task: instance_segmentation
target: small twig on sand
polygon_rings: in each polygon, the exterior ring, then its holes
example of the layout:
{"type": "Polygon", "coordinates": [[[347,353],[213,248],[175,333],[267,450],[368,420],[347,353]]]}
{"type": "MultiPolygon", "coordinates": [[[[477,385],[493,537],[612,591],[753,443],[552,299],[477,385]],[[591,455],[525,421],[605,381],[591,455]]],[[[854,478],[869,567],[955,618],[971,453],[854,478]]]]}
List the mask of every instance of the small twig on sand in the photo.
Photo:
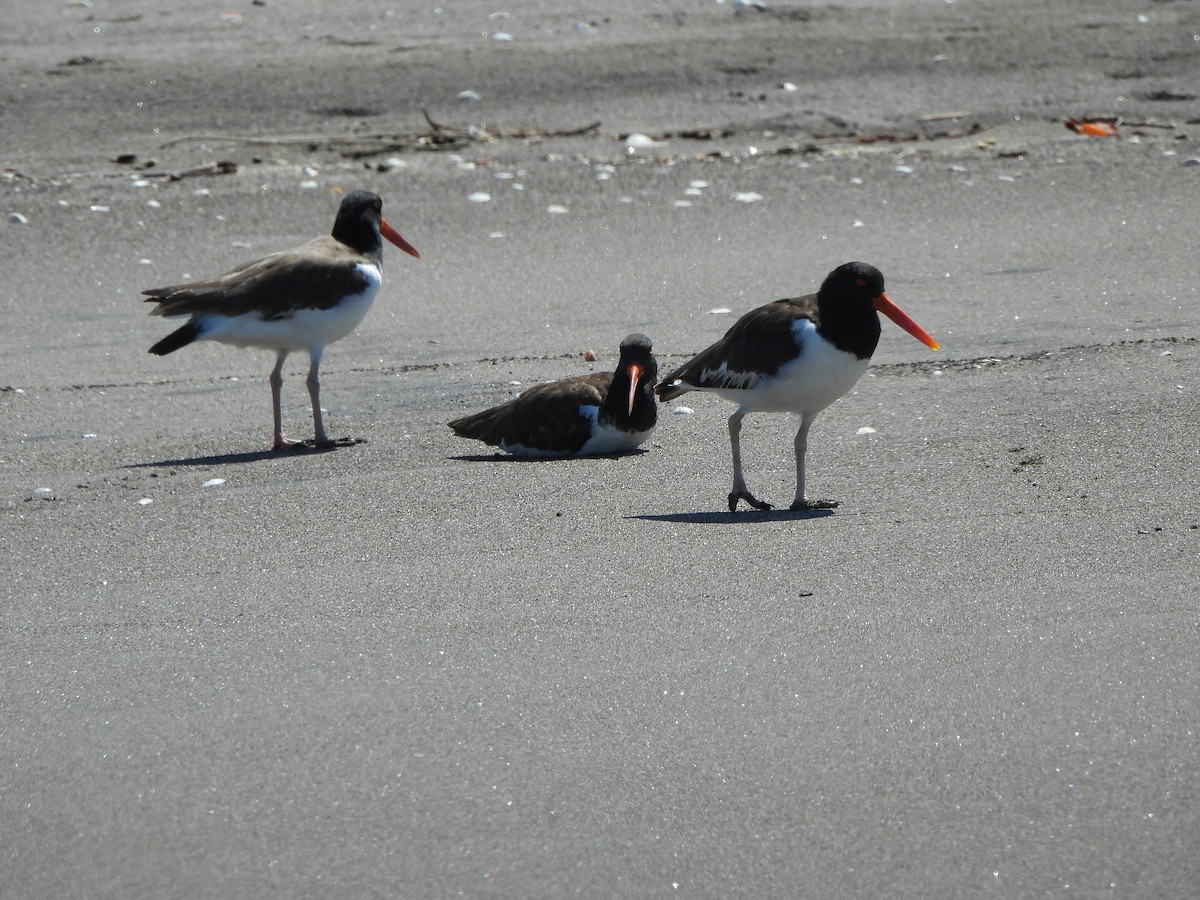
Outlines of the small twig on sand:
{"type": "Polygon", "coordinates": [[[420,110],[423,116],[435,133],[443,130],[443,126],[433,120],[425,108],[421,106],[420,110]]]}

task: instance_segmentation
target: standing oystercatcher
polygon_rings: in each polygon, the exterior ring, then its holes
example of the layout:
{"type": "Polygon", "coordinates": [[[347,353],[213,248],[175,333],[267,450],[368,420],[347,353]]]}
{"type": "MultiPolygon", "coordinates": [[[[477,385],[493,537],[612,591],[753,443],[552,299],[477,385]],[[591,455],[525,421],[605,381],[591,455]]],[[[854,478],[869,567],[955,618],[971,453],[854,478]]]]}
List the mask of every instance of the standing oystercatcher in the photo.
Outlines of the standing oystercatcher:
{"type": "Polygon", "coordinates": [[[743,416],[752,412],[793,412],[801,417],[795,443],[797,488],[791,510],[835,508],[839,501],[809,500],[805,494],[805,456],[808,432],[817,414],[850,390],[865,371],[881,334],[878,310],[935,351],[940,345],[886,296],[882,273],[868,264],[852,261],[830,272],[816,294],[773,302],[743,315],[721,339],[668,376],[655,389],[664,402],[691,390],[712,391],[739,406],[728,420],[733,466],[733,481],[727,504],[733,513],[741,499],[760,511],[773,507],[756,498],[747,490],[741,462],[740,433],[743,416]]]}
{"type": "Polygon", "coordinates": [[[658,372],[649,337],[633,333],[620,344],[620,359],[615,371],[588,374],[532,387],[505,404],[449,422],[449,427],[461,437],[479,440],[520,457],[540,457],[602,455],[632,451],[648,439],[657,422],[657,405],[653,391],[658,372]]]}
{"type": "Polygon", "coordinates": [[[270,375],[274,422],[273,450],[284,450],[304,443],[288,439],[283,433],[281,404],[282,366],[290,351],[308,351],[310,362],[307,385],[311,400],[317,448],[335,445],[324,429],[319,397],[319,366],[325,346],[351,333],[365,317],[381,285],[382,237],[416,258],[420,254],[381,217],[382,199],[372,192],[354,191],[342,199],[331,234],[291,250],[280,252],[242,265],[225,274],[209,280],[142,291],[148,302],[158,303],[150,315],[169,317],[191,316],[187,323],[151,347],[149,352],[163,356],[198,340],[211,340],[242,347],[260,347],[276,351],[276,363],[270,375]]]}

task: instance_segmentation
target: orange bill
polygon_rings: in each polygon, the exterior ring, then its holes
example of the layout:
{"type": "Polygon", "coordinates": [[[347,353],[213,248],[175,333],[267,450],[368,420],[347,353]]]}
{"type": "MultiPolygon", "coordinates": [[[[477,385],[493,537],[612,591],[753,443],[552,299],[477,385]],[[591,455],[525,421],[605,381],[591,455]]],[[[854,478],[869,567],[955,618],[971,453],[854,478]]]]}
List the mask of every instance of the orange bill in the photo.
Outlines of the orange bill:
{"type": "Polygon", "coordinates": [[[380,220],[380,232],[382,236],[403,251],[417,258],[421,258],[419,252],[410,244],[385,220],[380,220]]]}
{"type": "Polygon", "coordinates": [[[924,344],[934,350],[940,349],[937,342],[911,318],[889,299],[886,293],[881,293],[874,301],[875,308],[886,315],[899,326],[924,344]]]}
{"type": "Polygon", "coordinates": [[[628,399],[628,413],[632,417],[638,386],[643,374],[642,368],[636,364],[629,364],[628,369],[630,376],[630,387],[628,399]]]}

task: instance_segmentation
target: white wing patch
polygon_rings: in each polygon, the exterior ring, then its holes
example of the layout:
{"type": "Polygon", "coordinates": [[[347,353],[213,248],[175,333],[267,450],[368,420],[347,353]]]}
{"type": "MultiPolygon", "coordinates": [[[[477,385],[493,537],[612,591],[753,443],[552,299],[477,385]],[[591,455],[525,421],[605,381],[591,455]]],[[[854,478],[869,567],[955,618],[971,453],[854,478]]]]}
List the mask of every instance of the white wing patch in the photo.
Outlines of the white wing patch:
{"type": "Polygon", "coordinates": [[[727,361],[723,361],[718,368],[706,368],[701,373],[700,382],[711,384],[715,389],[733,389],[744,390],[754,387],[762,377],[762,373],[754,371],[737,372],[729,369],[727,361]]]}

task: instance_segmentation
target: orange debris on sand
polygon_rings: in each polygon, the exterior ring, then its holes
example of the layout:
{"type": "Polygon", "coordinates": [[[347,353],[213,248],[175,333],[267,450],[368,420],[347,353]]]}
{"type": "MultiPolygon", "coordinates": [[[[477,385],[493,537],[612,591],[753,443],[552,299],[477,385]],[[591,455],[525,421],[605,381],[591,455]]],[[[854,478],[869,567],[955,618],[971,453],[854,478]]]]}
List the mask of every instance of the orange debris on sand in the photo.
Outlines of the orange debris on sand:
{"type": "Polygon", "coordinates": [[[1116,136],[1118,131],[1114,120],[1102,119],[1086,119],[1081,121],[1073,118],[1066,118],[1063,123],[1067,128],[1082,135],[1099,137],[1116,136]]]}

